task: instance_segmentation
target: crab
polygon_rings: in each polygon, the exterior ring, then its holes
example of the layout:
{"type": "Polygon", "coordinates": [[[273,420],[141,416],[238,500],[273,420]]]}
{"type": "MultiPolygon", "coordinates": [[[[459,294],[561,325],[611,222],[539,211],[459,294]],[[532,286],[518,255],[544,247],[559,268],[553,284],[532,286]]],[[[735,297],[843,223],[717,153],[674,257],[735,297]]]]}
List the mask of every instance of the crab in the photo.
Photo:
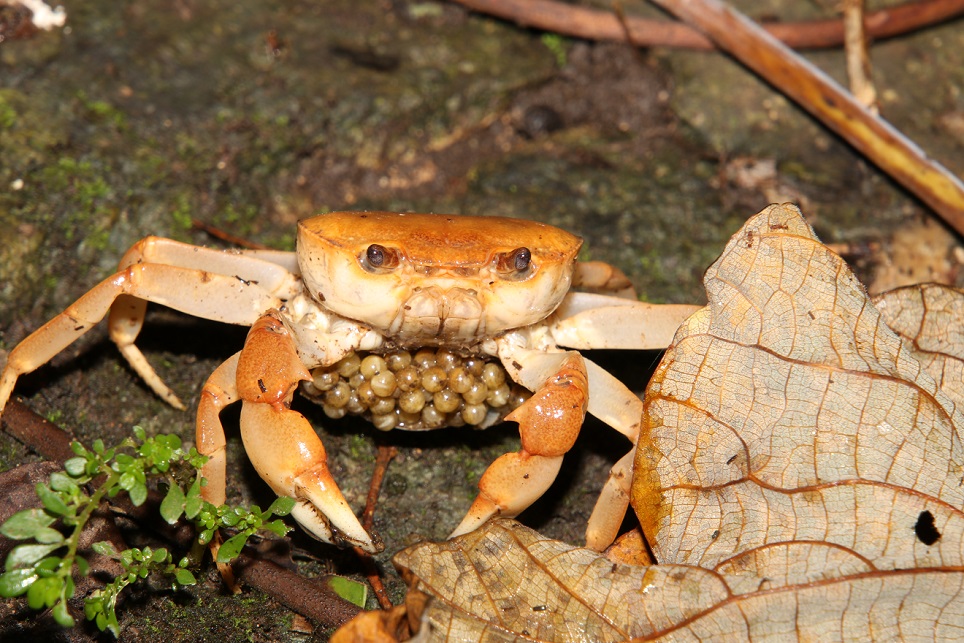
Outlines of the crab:
{"type": "MultiPolygon", "coordinates": [[[[217,506],[225,502],[226,440],[219,413],[228,405],[241,400],[241,436],[247,454],[259,474],[275,493],[296,499],[292,515],[309,534],[325,542],[380,551],[380,539],[362,527],[328,469],[325,447],[305,417],[289,407],[296,388],[313,379],[311,369],[329,367],[359,351],[379,355],[405,348],[439,347],[463,356],[502,364],[509,378],[534,394],[504,418],[519,423],[521,450],[498,457],[479,479],[479,494],[451,536],[467,533],[495,515],[516,516],[543,494],[557,477],[564,454],[573,447],[587,411],[637,443],[643,406],[639,398],[612,375],[582,355],[580,349],[658,349],[668,345],[677,327],[696,307],[637,302],[625,274],[600,262],[576,262],[582,239],[540,222],[496,217],[336,211],[299,222],[296,252],[202,248],[159,237],[146,237],[127,251],[115,272],[11,350],[0,380],[0,414],[19,376],[37,369],[109,314],[109,335],[136,373],[162,398],[180,410],[186,407],[158,375],[135,344],[150,301],[199,317],[251,327],[242,349],[222,363],[202,386],[196,419],[196,448],[209,459],[201,472],[208,481],[202,495],[217,506]]],[[[633,448],[611,470],[586,527],[586,546],[601,551],[615,539],[629,503],[633,448]]],[[[476,418],[482,426],[502,417],[486,412],[476,418]]]]}

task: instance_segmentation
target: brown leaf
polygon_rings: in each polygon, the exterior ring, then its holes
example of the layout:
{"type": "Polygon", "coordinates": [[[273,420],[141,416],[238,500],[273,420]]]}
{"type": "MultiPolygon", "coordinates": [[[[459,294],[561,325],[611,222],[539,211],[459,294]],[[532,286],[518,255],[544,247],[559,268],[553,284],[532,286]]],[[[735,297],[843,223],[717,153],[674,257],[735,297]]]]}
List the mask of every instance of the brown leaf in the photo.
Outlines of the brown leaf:
{"type": "MultiPolygon", "coordinates": [[[[886,620],[914,622],[914,629],[950,636],[943,624],[964,623],[964,550],[964,491],[959,409],[917,359],[920,352],[892,332],[843,261],[820,244],[795,206],[771,206],[749,221],[705,275],[709,305],[683,324],[647,391],[643,434],[637,454],[634,505],[659,562],[697,565],[723,573],[732,591],[784,589],[768,599],[768,625],[775,628],[786,611],[788,631],[833,626],[838,636],[887,636],[886,620]],[[882,622],[866,616],[873,612],[889,615],[882,622]],[[804,615],[803,603],[817,611],[804,615]]],[[[755,599],[741,599],[739,608],[746,613],[755,599]]]]}
{"type": "Polygon", "coordinates": [[[718,575],[693,567],[667,566],[646,567],[615,564],[597,552],[548,539],[514,521],[499,518],[462,537],[441,543],[421,543],[398,553],[393,561],[415,588],[435,597],[425,610],[417,641],[518,641],[587,642],[621,641],[650,634],[697,615],[726,599],[729,593],[718,575]]]}
{"type": "Polygon", "coordinates": [[[873,300],[889,327],[913,347],[914,354],[931,377],[956,401],[964,400],[964,291],[940,284],[922,284],[900,288],[877,296],[873,300]]]}

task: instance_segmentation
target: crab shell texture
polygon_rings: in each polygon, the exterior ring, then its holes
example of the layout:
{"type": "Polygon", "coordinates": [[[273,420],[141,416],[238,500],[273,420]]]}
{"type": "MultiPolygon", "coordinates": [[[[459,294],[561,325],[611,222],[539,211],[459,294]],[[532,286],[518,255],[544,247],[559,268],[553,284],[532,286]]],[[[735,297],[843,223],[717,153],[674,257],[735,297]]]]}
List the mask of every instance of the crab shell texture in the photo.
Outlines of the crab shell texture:
{"type": "Polygon", "coordinates": [[[553,312],[569,290],[576,258],[582,242],[579,238],[555,227],[533,221],[504,218],[374,212],[338,212],[301,221],[298,232],[299,264],[308,293],[326,308],[342,316],[364,322],[400,346],[457,345],[470,344],[502,332],[539,322],[553,312]],[[375,255],[381,265],[374,265],[369,256],[375,255]]]}

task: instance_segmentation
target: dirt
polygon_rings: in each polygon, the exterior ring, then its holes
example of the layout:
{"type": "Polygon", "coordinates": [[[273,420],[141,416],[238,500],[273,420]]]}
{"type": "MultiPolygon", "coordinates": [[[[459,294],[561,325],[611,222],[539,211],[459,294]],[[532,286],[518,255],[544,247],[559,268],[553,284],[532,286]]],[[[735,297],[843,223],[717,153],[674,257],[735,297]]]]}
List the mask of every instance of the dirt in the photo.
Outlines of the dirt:
{"type": "MultiPolygon", "coordinates": [[[[609,260],[630,275],[645,300],[702,303],[701,275],[745,219],[775,199],[797,201],[826,242],[883,249],[851,258],[868,283],[887,254],[893,233],[930,217],[925,208],[748,71],[719,54],[652,50],[577,41],[527,30],[439,2],[160,2],[66,1],[67,28],[7,38],[0,45],[0,346],[5,352],[112,271],[127,247],[149,233],[221,248],[224,244],[191,226],[192,218],[253,241],[291,250],[297,219],[338,209],[408,210],[517,216],[549,221],[584,237],[583,259],[609,260]]],[[[390,554],[420,539],[442,539],[458,523],[488,462],[519,445],[515,429],[378,434],[364,423],[332,423],[307,402],[299,404],[328,445],[334,474],[356,509],[364,502],[377,442],[400,446],[377,507],[376,525],[388,547],[378,560],[396,601],[403,591],[389,564],[390,554]]],[[[153,395],[124,364],[100,325],[17,386],[26,403],[83,441],[120,441],[136,425],[193,440],[192,413],[173,410],[153,395]]],[[[964,33],[958,22],[878,44],[871,54],[885,116],[958,175],[964,172],[964,33]]],[[[137,590],[119,613],[125,640],[326,640],[327,633],[293,626],[293,613],[254,590],[229,597],[209,567],[198,587],[182,591],[137,590]]],[[[140,345],[165,379],[193,409],[205,377],[242,344],[246,332],[153,307],[140,345]]],[[[577,542],[608,468],[630,445],[606,427],[590,420],[554,488],[521,519],[549,536],[577,542]]],[[[268,505],[272,495],[245,458],[235,431],[229,431],[230,501],[268,505]]],[[[358,563],[350,556],[296,534],[293,539],[301,572],[358,574],[358,563]]],[[[659,355],[603,354],[592,356],[640,392],[659,355]]],[[[49,622],[21,610],[3,625],[4,636],[49,637],[49,622]]],[[[38,459],[5,434],[0,437],[0,470],[38,459]]],[[[833,76],[842,78],[843,54],[833,50],[810,56],[833,76]]],[[[959,280],[959,253],[948,247],[941,278],[959,280]]],[[[783,16],[779,2],[765,12],[783,16]]]]}

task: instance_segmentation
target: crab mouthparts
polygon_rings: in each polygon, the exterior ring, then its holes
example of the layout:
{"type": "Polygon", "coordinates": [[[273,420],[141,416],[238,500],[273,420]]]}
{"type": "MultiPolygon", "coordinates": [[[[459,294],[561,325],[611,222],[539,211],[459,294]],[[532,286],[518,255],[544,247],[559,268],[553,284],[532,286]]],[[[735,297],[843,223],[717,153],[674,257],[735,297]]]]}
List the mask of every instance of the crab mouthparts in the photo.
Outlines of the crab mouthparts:
{"type": "Polygon", "coordinates": [[[401,308],[400,313],[392,325],[397,327],[396,335],[403,343],[424,344],[446,343],[454,341],[475,339],[485,332],[483,320],[483,307],[475,290],[455,287],[444,289],[437,287],[417,288],[401,308]]]}

